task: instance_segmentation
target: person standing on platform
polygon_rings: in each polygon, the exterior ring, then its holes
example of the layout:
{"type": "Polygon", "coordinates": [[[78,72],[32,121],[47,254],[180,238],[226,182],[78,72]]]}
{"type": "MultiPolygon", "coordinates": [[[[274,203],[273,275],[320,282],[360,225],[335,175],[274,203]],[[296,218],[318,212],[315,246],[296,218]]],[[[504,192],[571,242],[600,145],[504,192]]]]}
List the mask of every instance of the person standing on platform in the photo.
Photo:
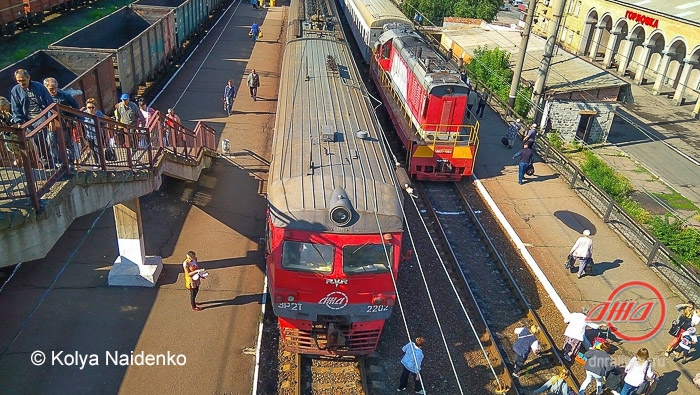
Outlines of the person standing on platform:
{"type": "Polygon", "coordinates": [[[664,356],[669,357],[671,351],[678,346],[681,340],[682,333],[694,324],[694,316],[695,304],[691,301],[686,302],[688,303],[678,304],[675,307],[679,313],[673,325],[676,330],[676,334],[668,345],[664,356]]]}
{"type": "Polygon", "coordinates": [[[404,355],[401,361],[403,369],[399,385],[396,391],[406,391],[409,375],[414,375],[414,389],[417,394],[426,394],[422,387],[420,373],[422,361],[424,357],[422,349],[425,343],[424,337],[417,337],[414,342],[410,342],[403,347],[404,355]]]}
{"type": "Polygon", "coordinates": [[[588,327],[595,329],[600,328],[600,325],[589,321],[586,315],[577,311],[576,313],[571,313],[563,322],[568,324],[564,334],[565,341],[562,350],[564,359],[569,362],[576,356],[582,343],[587,347],[590,347],[590,342],[585,337],[585,332],[588,327]]]}
{"type": "Polygon", "coordinates": [[[482,91],[479,96],[477,108],[476,115],[479,115],[479,119],[483,118],[484,112],[484,110],[489,98],[489,94],[484,87],[483,89],[482,87],[482,91]]]}
{"type": "Polygon", "coordinates": [[[586,265],[591,264],[593,242],[590,238],[590,230],[584,230],[581,237],[579,237],[575,243],[570,251],[569,255],[573,256],[574,258],[579,260],[578,278],[580,279],[584,274],[585,269],[586,265]]]}
{"type": "MultiPolygon", "coordinates": [[[[257,41],[260,31],[260,28],[258,24],[254,22],[251,26],[250,33],[250,34],[254,41],[257,41]]],[[[257,0],[252,0],[255,1],[257,0]]]]}
{"type": "Polygon", "coordinates": [[[513,157],[513,159],[520,157],[520,160],[518,170],[518,183],[522,186],[525,173],[528,167],[532,162],[534,153],[527,143],[525,143],[522,149],[517,153],[513,157]]]}
{"type": "Polygon", "coordinates": [[[649,354],[647,348],[640,348],[636,354],[628,363],[625,369],[625,374],[624,385],[619,395],[630,395],[635,394],[638,388],[646,381],[655,379],[653,369],[649,360],[649,354]]]}
{"type": "Polygon", "coordinates": [[[236,96],[235,88],[233,84],[232,80],[228,80],[224,90],[224,97],[223,97],[225,105],[225,110],[228,116],[230,116],[233,102],[236,96]]]}
{"type": "Polygon", "coordinates": [[[478,93],[474,90],[472,88],[470,84],[468,84],[468,89],[469,89],[467,105],[468,112],[467,115],[468,119],[471,119],[472,114],[472,110],[475,104],[477,104],[478,98],[478,93]]]}
{"type": "Polygon", "coordinates": [[[519,132],[521,127],[520,123],[520,119],[516,119],[516,120],[512,122],[509,126],[508,131],[506,137],[509,143],[509,144],[508,148],[512,148],[516,136],[519,132]]]}
{"type": "Polygon", "coordinates": [[[537,125],[533,123],[530,127],[525,136],[522,140],[529,144],[530,147],[534,149],[534,147],[537,131],[537,125]]]}
{"type": "Polygon", "coordinates": [[[513,372],[514,377],[520,377],[520,371],[523,367],[531,351],[539,355],[539,344],[535,335],[539,332],[539,328],[535,325],[533,325],[529,328],[521,327],[515,329],[515,333],[517,338],[513,345],[513,350],[516,354],[513,372]]]}
{"type": "Polygon", "coordinates": [[[248,75],[247,80],[247,85],[248,85],[251,97],[255,102],[257,99],[257,92],[258,88],[260,85],[259,75],[257,74],[255,69],[252,69],[252,72],[248,75]]]}
{"type": "Polygon", "coordinates": [[[193,251],[189,251],[183,264],[183,267],[185,275],[185,285],[190,293],[190,302],[192,310],[197,311],[203,310],[196,304],[196,297],[198,293],[200,284],[200,279],[199,275],[202,270],[198,267],[197,254],[193,251]]]}

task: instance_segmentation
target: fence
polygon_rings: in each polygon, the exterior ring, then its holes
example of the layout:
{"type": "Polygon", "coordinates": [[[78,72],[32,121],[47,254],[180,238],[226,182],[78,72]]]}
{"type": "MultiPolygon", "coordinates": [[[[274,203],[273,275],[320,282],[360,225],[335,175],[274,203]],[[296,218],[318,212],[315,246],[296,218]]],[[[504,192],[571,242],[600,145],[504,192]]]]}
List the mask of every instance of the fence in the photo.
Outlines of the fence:
{"type": "Polygon", "coordinates": [[[166,152],[185,159],[197,159],[204,149],[216,151],[215,130],[199,121],[193,131],[159,112],[153,115],[146,127],[128,125],[53,103],[36,117],[18,128],[0,126],[0,163],[0,201],[24,204],[27,200],[35,210],[41,211],[41,200],[57,182],[82,169],[123,171],[137,169],[154,169],[158,159],[166,152]]]}

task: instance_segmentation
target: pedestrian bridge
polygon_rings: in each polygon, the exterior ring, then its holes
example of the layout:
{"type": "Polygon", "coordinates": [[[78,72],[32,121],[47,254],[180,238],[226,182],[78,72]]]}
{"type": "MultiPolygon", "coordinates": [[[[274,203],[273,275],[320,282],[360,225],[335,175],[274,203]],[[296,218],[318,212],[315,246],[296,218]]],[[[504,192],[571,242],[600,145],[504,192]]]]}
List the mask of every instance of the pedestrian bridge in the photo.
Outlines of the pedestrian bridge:
{"type": "Polygon", "coordinates": [[[53,103],[37,117],[20,128],[0,127],[0,148],[2,164],[0,171],[0,249],[4,252],[0,256],[0,267],[43,258],[76,218],[113,206],[119,242],[119,255],[109,276],[110,285],[154,286],[162,265],[159,257],[145,257],[138,197],[151,193],[160,187],[163,175],[185,180],[196,181],[203,169],[211,166],[216,155],[216,138],[214,129],[199,121],[193,130],[168,119],[160,111],[152,116],[147,127],[128,126],[109,119],[101,118],[53,103]],[[56,156],[61,157],[50,163],[46,159],[50,150],[43,135],[49,131],[56,131],[57,144],[56,156]],[[80,154],[70,158],[66,148],[73,149],[73,135],[81,144],[80,154]],[[90,142],[85,135],[98,136],[90,142]]]}

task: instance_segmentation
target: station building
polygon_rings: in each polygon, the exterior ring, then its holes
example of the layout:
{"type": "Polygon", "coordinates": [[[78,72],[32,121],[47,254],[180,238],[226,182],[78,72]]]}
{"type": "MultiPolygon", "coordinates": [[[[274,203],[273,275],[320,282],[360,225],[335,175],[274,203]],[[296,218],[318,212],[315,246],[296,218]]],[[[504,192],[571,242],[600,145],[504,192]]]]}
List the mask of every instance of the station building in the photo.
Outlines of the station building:
{"type": "Polygon", "coordinates": [[[700,2],[683,0],[644,0],[633,2],[627,1],[591,0],[540,0],[536,6],[535,14],[536,23],[531,27],[534,34],[546,37],[553,12],[553,6],[559,1],[566,1],[558,41],[561,46],[572,53],[585,57],[637,85],[648,86],[654,95],[662,95],[677,105],[694,103],[693,115],[697,116],[700,112],[700,68],[698,64],[700,57],[700,2]]]}

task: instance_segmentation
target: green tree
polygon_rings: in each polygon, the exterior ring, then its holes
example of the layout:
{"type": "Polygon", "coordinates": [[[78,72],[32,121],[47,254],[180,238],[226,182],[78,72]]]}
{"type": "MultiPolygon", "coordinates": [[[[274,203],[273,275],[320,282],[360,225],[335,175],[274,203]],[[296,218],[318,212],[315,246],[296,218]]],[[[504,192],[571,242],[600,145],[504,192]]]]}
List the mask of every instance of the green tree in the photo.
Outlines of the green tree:
{"type": "Polygon", "coordinates": [[[419,11],[425,19],[424,24],[428,24],[441,25],[444,18],[453,16],[457,17],[482,19],[490,23],[496,16],[502,3],[498,0],[488,0],[484,1],[470,0],[459,0],[456,2],[453,0],[407,0],[402,3],[401,7],[404,14],[411,18],[419,11]]]}
{"type": "MultiPolygon", "coordinates": [[[[486,85],[489,90],[503,102],[507,103],[510,90],[510,86],[513,76],[513,72],[510,66],[510,52],[498,48],[490,49],[486,46],[479,46],[474,51],[471,62],[466,67],[469,77],[486,85]]],[[[514,109],[517,114],[524,118],[528,113],[530,106],[531,89],[519,85],[514,109]]]]}

